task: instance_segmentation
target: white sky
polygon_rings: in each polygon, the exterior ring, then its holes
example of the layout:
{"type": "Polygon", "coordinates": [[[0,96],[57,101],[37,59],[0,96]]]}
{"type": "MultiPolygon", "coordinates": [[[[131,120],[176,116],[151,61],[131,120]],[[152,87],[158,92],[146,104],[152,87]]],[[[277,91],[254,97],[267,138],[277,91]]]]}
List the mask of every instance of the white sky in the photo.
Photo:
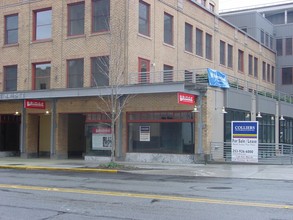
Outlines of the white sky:
{"type": "Polygon", "coordinates": [[[284,3],[292,3],[292,0],[252,0],[219,0],[219,9],[220,11],[224,10],[225,11],[231,9],[251,8],[256,7],[254,6],[268,5],[284,3]]]}

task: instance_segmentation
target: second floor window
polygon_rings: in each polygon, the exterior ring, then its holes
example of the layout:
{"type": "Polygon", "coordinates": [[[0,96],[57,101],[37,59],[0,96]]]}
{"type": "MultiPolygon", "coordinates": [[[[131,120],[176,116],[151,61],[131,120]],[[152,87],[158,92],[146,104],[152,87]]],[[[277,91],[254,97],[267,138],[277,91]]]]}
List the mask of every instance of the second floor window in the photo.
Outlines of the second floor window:
{"type": "Polygon", "coordinates": [[[225,61],[226,55],[226,43],[224,41],[220,41],[220,64],[222,65],[226,65],[226,59],[225,61]]]}
{"type": "Polygon", "coordinates": [[[212,60],[212,35],[211,35],[207,33],[206,34],[206,58],[210,60],[212,60]]]}
{"type": "Polygon", "coordinates": [[[270,64],[267,64],[267,81],[270,82],[271,80],[271,72],[270,74],[271,68],[270,64]]]}
{"type": "Polygon", "coordinates": [[[238,50],[238,71],[243,72],[244,72],[244,52],[242,50],[238,50]]]}
{"type": "Polygon", "coordinates": [[[14,44],[18,43],[18,14],[13,14],[15,15],[11,15],[5,16],[5,44],[14,44]]]}
{"type": "Polygon", "coordinates": [[[109,86],[109,56],[99,56],[101,57],[97,57],[91,58],[92,66],[92,87],[103,86],[109,86]]]}
{"type": "Polygon", "coordinates": [[[51,64],[49,63],[43,63],[41,64],[34,64],[33,67],[33,81],[34,79],[33,85],[33,89],[37,90],[50,89],[50,82],[51,68],[51,64]]]}
{"type": "Polygon", "coordinates": [[[292,38],[286,38],[285,43],[286,41],[286,47],[285,45],[286,51],[286,53],[284,54],[288,55],[292,55],[292,48],[293,50],[292,43],[292,38]]]}
{"type": "Polygon", "coordinates": [[[254,57],[254,77],[257,78],[258,78],[258,58],[254,57]]]}
{"type": "Polygon", "coordinates": [[[261,43],[264,44],[265,42],[265,34],[263,30],[261,30],[261,43]]]}
{"type": "Polygon", "coordinates": [[[201,56],[203,56],[203,31],[199,29],[196,28],[196,55],[201,56]]]}
{"type": "Polygon", "coordinates": [[[16,91],[17,89],[17,65],[12,65],[14,66],[5,66],[4,69],[4,91],[16,91]]]}
{"type": "Polygon", "coordinates": [[[109,24],[110,18],[110,0],[93,0],[93,15],[92,19],[93,25],[93,32],[97,32],[108,31],[110,30],[110,22],[109,24]]]}
{"type": "Polygon", "coordinates": [[[45,10],[39,11],[35,11],[34,14],[34,33],[33,40],[37,40],[50,39],[52,36],[52,11],[51,9],[47,9],[45,10]]]}
{"type": "Polygon", "coordinates": [[[249,54],[248,59],[248,73],[249,75],[253,75],[253,56],[249,54]]]}
{"type": "Polygon", "coordinates": [[[150,36],[150,5],[141,0],[139,2],[139,33],[148,36],[150,36]]]}
{"type": "Polygon", "coordinates": [[[276,42],[276,46],[277,56],[282,56],[283,54],[283,39],[277,39],[276,42]]]}
{"type": "Polygon", "coordinates": [[[276,67],[272,66],[272,83],[275,83],[275,68],[276,67]]]}
{"type": "Polygon", "coordinates": [[[68,5],[68,36],[81,35],[85,34],[84,33],[84,11],[85,7],[84,6],[84,2],[82,2],[80,3],[72,4],[68,5]]]}
{"type": "Polygon", "coordinates": [[[79,88],[83,87],[84,66],[84,60],[82,59],[75,59],[71,60],[68,60],[67,62],[68,80],[68,88],[79,88]]]}
{"type": "Polygon", "coordinates": [[[293,83],[293,70],[292,72],[293,68],[291,67],[285,67],[287,68],[282,68],[282,84],[285,85],[292,85],[293,83]]]}
{"type": "Polygon", "coordinates": [[[228,50],[227,59],[227,63],[228,67],[232,68],[233,66],[233,46],[229,44],[228,45],[228,50]]]}
{"type": "Polygon", "coordinates": [[[187,23],[185,23],[185,50],[192,53],[192,52],[193,44],[192,46],[193,38],[192,40],[193,32],[193,26],[187,23]]]}
{"type": "Polygon", "coordinates": [[[266,80],[266,63],[264,62],[262,62],[262,80],[266,80]]]}
{"type": "Polygon", "coordinates": [[[167,13],[164,13],[164,43],[166,43],[172,45],[173,45],[173,16],[167,13]]]}

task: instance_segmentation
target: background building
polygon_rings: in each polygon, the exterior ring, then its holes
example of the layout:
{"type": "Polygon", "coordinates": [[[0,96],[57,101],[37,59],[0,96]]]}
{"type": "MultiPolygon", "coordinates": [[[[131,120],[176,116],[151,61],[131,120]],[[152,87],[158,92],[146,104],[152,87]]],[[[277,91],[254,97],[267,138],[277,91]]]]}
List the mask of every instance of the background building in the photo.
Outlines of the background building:
{"type": "MultiPolygon", "coordinates": [[[[195,162],[212,153],[213,143],[223,143],[230,139],[230,120],[256,120],[258,111],[264,116],[260,124],[262,130],[261,141],[272,143],[279,141],[279,125],[278,118],[281,112],[285,117],[292,117],[291,96],[287,95],[280,96],[275,90],[276,68],[275,50],[218,16],[218,1],[170,0],[124,0],[66,0],[62,1],[52,0],[25,1],[15,0],[13,2],[1,1],[0,12],[0,32],[4,36],[0,41],[3,46],[0,49],[2,76],[0,103],[1,125],[0,151],[5,152],[17,152],[23,157],[47,157],[56,158],[109,156],[109,149],[111,137],[111,120],[107,116],[113,109],[109,109],[107,99],[113,97],[113,87],[119,91],[118,106],[128,97],[132,97],[123,109],[115,127],[117,148],[115,154],[116,159],[150,161],[195,162]],[[207,72],[208,67],[225,73],[230,83],[230,89],[209,86],[207,72]],[[193,95],[199,112],[193,113],[194,105],[183,105],[178,103],[178,95],[183,93],[193,95]],[[228,114],[222,114],[222,110],[226,110],[228,114]]],[[[271,37],[270,25],[267,31],[271,37]]]]}
{"type": "MultiPolygon", "coordinates": [[[[220,16],[241,29],[250,36],[254,38],[264,46],[273,49],[276,53],[276,77],[275,82],[276,86],[276,90],[282,93],[292,95],[293,93],[293,51],[292,43],[293,33],[293,3],[284,3],[282,4],[261,6],[259,7],[226,12],[221,14],[220,16]]],[[[289,114],[285,121],[282,121],[280,129],[280,143],[293,144],[292,133],[292,116],[289,114]]],[[[281,114],[283,114],[281,106],[280,108],[281,114]]],[[[291,98],[288,102],[292,103],[291,98]]],[[[280,100],[285,100],[284,98],[280,100]]]]}

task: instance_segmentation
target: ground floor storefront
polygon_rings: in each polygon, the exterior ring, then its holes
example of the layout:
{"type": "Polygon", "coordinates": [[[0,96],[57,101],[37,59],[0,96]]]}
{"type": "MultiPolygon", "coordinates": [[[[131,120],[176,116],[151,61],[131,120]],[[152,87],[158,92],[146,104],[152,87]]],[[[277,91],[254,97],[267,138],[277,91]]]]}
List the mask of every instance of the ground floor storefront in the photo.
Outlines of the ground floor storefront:
{"type": "MultiPolygon", "coordinates": [[[[186,163],[203,162],[212,152],[212,143],[222,143],[231,141],[231,121],[259,121],[259,143],[293,143],[293,126],[290,107],[273,99],[269,100],[254,96],[248,92],[241,94],[237,91],[229,91],[218,88],[208,88],[203,94],[194,90],[183,91],[195,96],[195,102],[192,106],[178,103],[178,92],[150,93],[136,94],[125,107],[115,122],[115,127],[111,126],[110,112],[103,101],[95,96],[71,97],[61,97],[38,99],[1,100],[0,107],[0,157],[15,155],[25,158],[48,158],[55,159],[78,158],[91,159],[110,158],[111,154],[113,133],[115,133],[115,160],[121,160],[151,162],[165,162],[186,163]],[[257,116],[261,111],[262,117],[257,116]]],[[[223,149],[220,155],[225,159],[226,153],[223,149]]]]}
{"type": "MultiPolygon", "coordinates": [[[[96,97],[85,97],[81,98],[41,99],[12,101],[2,101],[0,107],[1,116],[0,129],[1,133],[0,152],[9,152],[24,158],[49,158],[56,159],[77,158],[110,157],[111,153],[112,139],[112,135],[111,120],[108,116],[107,109],[103,110],[96,105],[102,106],[103,102],[96,97]],[[41,105],[41,108],[27,108],[26,101],[34,102],[35,105],[41,105]]],[[[116,142],[115,159],[125,160],[127,154],[144,153],[149,154],[193,155],[196,151],[197,129],[196,125],[197,121],[193,112],[193,106],[187,105],[181,105],[177,103],[177,93],[154,95],[149,94],[143,95],[137,95],[123,110],[115,124],[115,134],[116,142]]]]}

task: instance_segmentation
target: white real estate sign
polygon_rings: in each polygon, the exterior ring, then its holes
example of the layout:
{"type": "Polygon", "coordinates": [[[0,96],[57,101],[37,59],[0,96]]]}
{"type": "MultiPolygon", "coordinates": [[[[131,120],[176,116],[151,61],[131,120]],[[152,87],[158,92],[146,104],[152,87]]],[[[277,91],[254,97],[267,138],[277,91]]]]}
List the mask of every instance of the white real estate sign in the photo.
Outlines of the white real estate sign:
{"type": "Polygon", "coordinates": [[[231,132],[231,142],[232,146],[231,153],[231,160],[237,162],[250,162],[257,163],[258,161],[258,122],[256,121],[232,121],[231,132]]]}

